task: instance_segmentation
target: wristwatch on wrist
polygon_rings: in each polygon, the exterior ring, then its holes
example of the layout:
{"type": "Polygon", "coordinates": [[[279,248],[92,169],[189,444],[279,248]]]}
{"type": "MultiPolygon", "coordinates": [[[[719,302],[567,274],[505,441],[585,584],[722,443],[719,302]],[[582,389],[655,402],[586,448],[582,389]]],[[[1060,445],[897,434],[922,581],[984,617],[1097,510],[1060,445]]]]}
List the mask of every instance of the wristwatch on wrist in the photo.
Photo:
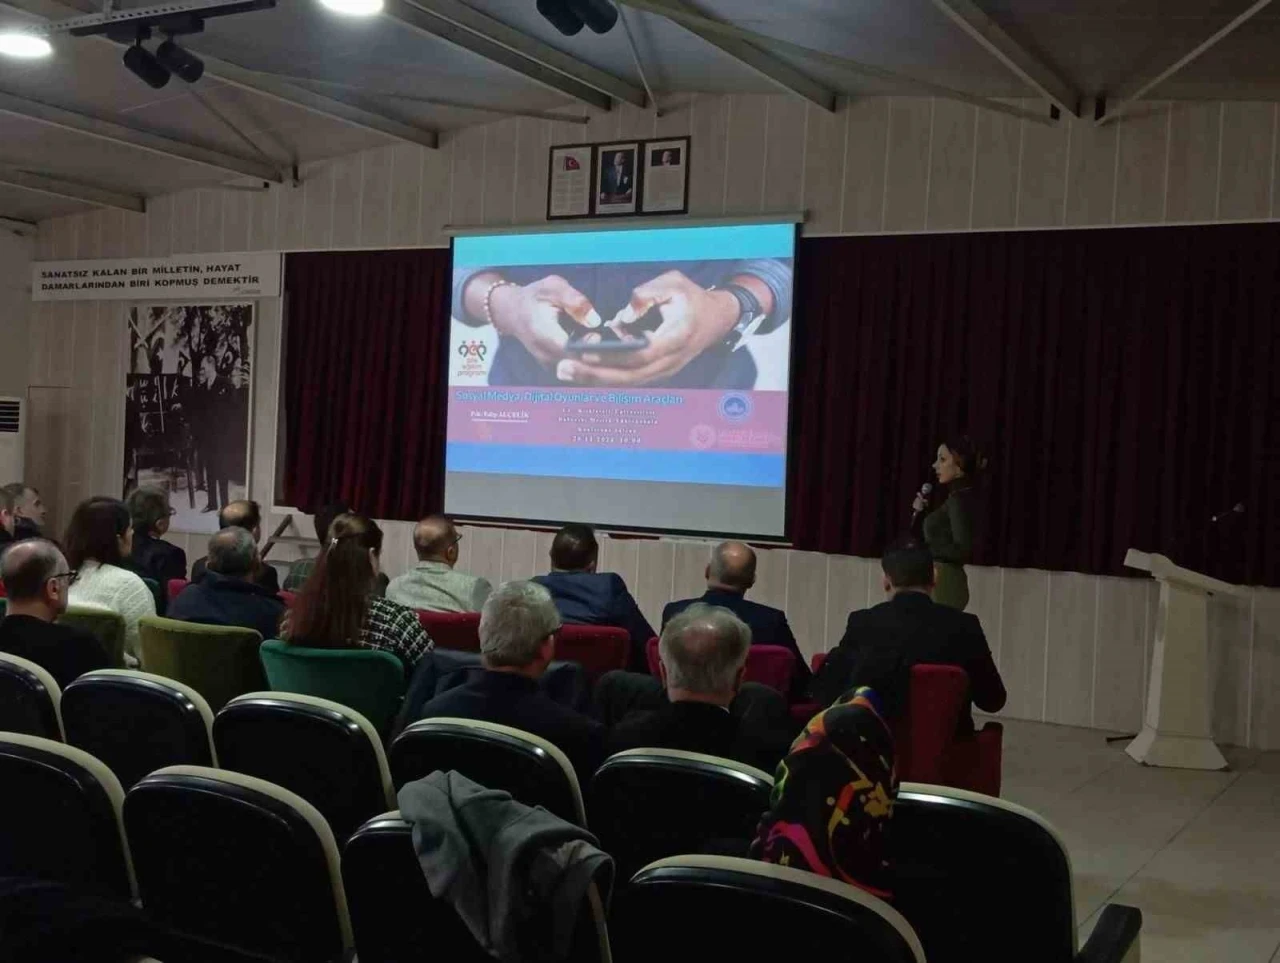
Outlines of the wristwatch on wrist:
{"type": "Polygon", "coordinates": [[[745,287],[737,284],[730,283],[722,286],[718,289],[731,293],[738,301],[740,313],[734,328],[729,332],[724,341],[725,346],[734,351],[743,345],[746,339],[755,333],[768,316],[756,295],[745,287]]]}

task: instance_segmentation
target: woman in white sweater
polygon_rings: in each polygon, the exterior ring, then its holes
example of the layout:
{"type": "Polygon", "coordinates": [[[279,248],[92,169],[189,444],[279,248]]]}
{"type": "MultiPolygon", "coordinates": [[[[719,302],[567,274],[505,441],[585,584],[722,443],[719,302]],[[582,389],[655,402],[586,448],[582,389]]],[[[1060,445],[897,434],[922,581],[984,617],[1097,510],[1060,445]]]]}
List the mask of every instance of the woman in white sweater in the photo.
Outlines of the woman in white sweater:
{"type": "Polygon", "coordinates": [[[95,497],[80,503],[73,514],[65,536],[66,556],[71,569],[78,573],[68,593],[69,605],[93,605],[107,608],[121,615],[125,623],[125,659],[135,665],[141,661],[138,621],[143,616],[156,614],[154,596],[138,575],[123,567],[132,552],[132,529],[130,513],[123,502],[115,498],[95,497]]]}

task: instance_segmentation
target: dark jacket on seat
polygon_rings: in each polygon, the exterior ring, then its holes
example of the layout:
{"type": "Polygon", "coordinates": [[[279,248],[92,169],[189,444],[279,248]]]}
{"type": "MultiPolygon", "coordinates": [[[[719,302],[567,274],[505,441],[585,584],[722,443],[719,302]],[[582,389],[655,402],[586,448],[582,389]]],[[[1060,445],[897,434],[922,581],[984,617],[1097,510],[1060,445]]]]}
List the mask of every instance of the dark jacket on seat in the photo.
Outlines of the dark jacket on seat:
{"type": "MultiPolygon", "coordinates": [[[[694,702],[675,702],[656,709],[629,715],[615,725],[609,733],[608,746],[610,754],[636,748],[665,748],[700,753],[739,761],[771,774],[788,749],[794,732],[784,705],[780,705],[780,714],[772,725],[740,717],[737,713],[713,704],[694,702]]],[[[780,704],[782,698],[773,694],[780,704]]]]}
{"type": "MultiPolygon", "coordinates": [[[[275,596],[280,590],[278,572],[273,565],[263,562],[253,577],[252,582],[275,596]]],[[[192,565],[191,582],[198,582],[203,579],[207,571],[207,557],[201,557],[192,565]]]]}
{"type": "Polygon", "coordinates": [[[135,531],[131,556],[133,570],[142,577],[151,579],[159,585],[163,593],[166,589],[166,582],[171,579],[185,579],[187,569],[185,552],[180,548],[162,539],[155,538],[135,531]]]}
{"type": "MultiPolygon", "coordinates": [[[[910,668],[917,664],[953,665],[964,669],[969,677],[971,702],[983,711],[997,712],[1006,702],[1006,691],[977,617],[934,602],[929,596],[919,592],[903,592],[873,608],[851,612],[840,646],[831,652],[813,680],[813,696],[826,706],[854,686],[871,686],[883,699],[887,719],[897,719],[905,708],[908,693],[910,668]]],[[[960,720],[960,731],[973,731],[972,717],[967,707],[960,720]]]]}
{"type": "Polygon", "coordinates": [[[202,579],[187,586],[169,606],[168,617],[183,621],[213,625],[238,626],[257,630],[265,640],[278,637],[279,625],[285,611],[284,605],[277,596],[255,584],[242,579],[209,571],[202,579]]]}
{"type": "Polygon", "coordinates": [[[62,690],[83,673],[110,667],[107,656],[99,640],[87,632],[76,627],[51,623],[27,615],[9,615],[0,622],[0,651],[26,659],[43,667],[51,674],[62,690]]]}

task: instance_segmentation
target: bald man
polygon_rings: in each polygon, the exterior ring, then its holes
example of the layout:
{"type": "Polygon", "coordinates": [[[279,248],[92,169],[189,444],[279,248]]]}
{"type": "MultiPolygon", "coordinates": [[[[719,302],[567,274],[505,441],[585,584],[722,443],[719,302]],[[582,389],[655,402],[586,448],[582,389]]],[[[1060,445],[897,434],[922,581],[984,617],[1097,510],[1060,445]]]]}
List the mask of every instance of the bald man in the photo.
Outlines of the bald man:
{"type": "Polygon", "coordinates": [[[79,629],[54,622],[66,609],[68,588],[74,576],[63,554],[52,542],[42,539],[27,539],[13,544],[4,554],[0,569],[8,596],[6,617],[0,624],[0,651],[25,658],[40,665],[50,672],[60,687],[64,688],[85,672],[109,667],[106,653],[97,638],[79,629]]]}
{"type": "MultiPolygon", "coordinates": [[[[258,501],[243,499],[229,502],[218,513],[219,532],[228,528],[238,528],[250,533],[255,544],[261,540],[261,511],[258,501]]],[[[278,573],[273,565],[265,563],[259,558],[252,576],[251,581],[272,595],[277,594],[280,590],[278,573]]],[[[209,560],[208,555],[193,563],[191,581],[198,582],[204,578],[209,560]]]]}
{"type": "Polygon", "coordinates": [[[415,609],[436,612],[479,612],[492,591],[489,580],[454,570],[459,557],[459,544],[462,537],[451,519],[442,515],[433,515],[419,521],[415,527],[413,539],[419,563],[415,568],[391,581],[386,591],[386,599],[415,609]]]}
{"type": "Polygon", "coordinates": [[[782,646],[792,651],[796,664],[790,696],[793,701],[802,701],[810,680],[810,670],[797,644],[784,612],[775,608],[747,600],[744,595],[755,585],[757,561],[756,553],[751,547],[741,541],[725,541],[714,547],[705,571],[707,590],[700,598],[671,602],[664,608],[663,627],[674,617],[696,602],[729,609],[750,627],[754,645],[771,645],[782,646]]]}

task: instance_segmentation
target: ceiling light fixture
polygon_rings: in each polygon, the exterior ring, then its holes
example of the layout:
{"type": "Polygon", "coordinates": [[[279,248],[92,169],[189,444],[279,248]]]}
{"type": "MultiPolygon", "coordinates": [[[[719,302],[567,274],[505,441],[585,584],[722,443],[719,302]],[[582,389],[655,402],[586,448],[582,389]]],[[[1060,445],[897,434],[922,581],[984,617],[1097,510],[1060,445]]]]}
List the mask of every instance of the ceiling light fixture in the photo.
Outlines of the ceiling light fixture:
{"type": "Polygon", "coordinates": [[[384,5],[383,0],[320,0],[321,4],[329,10],[346,16],[359,17],[372,16],[382,12],[384,5]]]}
{"type": "Polygon", "coordinates": [[[123,61],[126,67],[140,79],[154,89],[161,89],[169,82],[171,75],[170,70],[160,63],[153,54],[141,45],[141,38],[136,44],[127,48],[123,57],[123,61]]]}
{"type": "Polygon", "coordinates": [[[589,29],[598,34],[604,34],[610,31],[615,25],[618,19],[618,10],[610,0],[566,0],[567,6],[589,29]]]}
{"type": "Polygon", "coordinates": [[[157,47],[155,54],[156,60],[165,68],[186,82],[192,84],[196,83],[202,76],[205,66],[202,60],[190,52],[178,46],[172,39],[168,39],[157,47]]]}
{"type": "Polygon", "coordinates": [[[584,24],[583,20],[569,8],[565,0],[537,0],[536,7],[539,13],[546,19],[562,34],[566,36],[573,36],[580,32],[584,24]]]}
{"type": "Polygon", "coordinates": [[[45,37],[29,32],[16,30],[0,31],[0,55],[21,59],[38,59],[51,55],[53,47],[45,37]]]}

